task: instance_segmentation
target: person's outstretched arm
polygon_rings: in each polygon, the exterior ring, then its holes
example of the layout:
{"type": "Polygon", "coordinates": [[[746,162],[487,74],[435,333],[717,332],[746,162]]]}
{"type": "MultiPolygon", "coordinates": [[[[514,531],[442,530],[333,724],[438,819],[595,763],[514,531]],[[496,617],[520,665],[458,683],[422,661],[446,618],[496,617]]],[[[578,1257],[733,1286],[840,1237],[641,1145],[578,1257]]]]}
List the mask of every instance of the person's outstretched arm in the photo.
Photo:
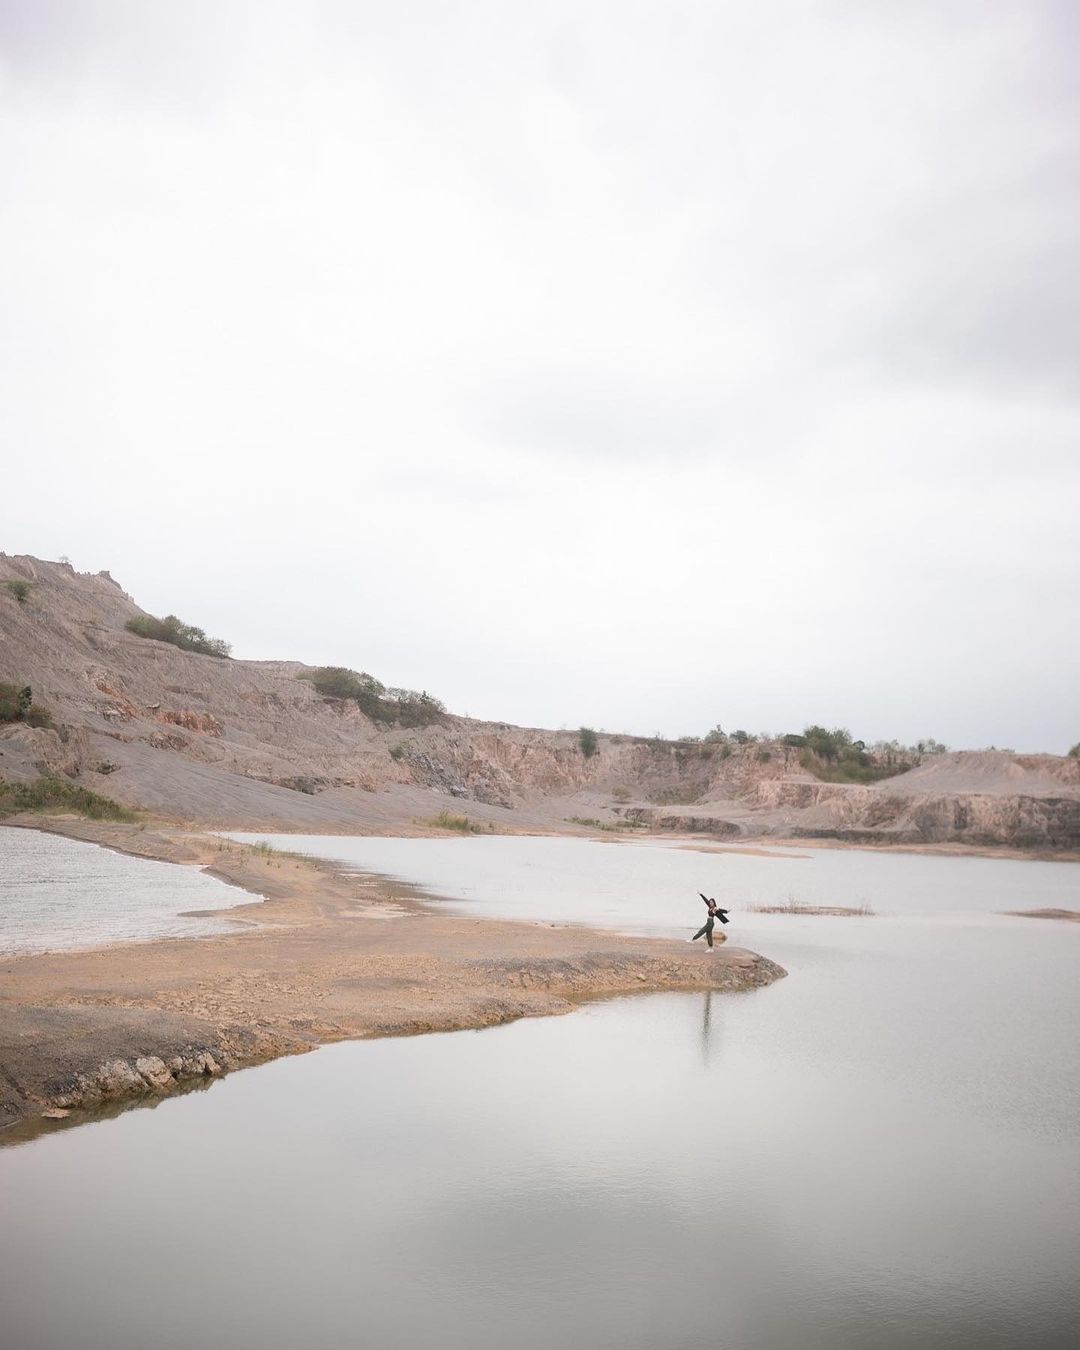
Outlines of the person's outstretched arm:
{"type": "Polygon", "coordinates": [[[709,898],[702,893],[699,892],[699,895],[708,906],[711,902],[709,898]]]}

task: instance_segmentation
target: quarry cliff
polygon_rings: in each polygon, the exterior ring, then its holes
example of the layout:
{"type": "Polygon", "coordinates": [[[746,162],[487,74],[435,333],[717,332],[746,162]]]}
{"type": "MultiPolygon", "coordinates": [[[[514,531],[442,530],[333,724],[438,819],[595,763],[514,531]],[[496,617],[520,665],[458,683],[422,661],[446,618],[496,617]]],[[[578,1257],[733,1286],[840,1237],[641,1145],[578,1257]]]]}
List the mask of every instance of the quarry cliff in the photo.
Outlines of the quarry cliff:
{"type": "Polygon", "coordinates": [[[933,754],[893,777],[866,784],[819,781],[790,745],[676,742],[598,732],[593,753],[586,753],[578,732],[526,728],[447,715],[419,727],[369,718],[353,700],[321,695],[303,662],[223,659],[135,635],[124,626],[145,613],[107,573],[81,574],[68,564],[0,554],[0,682],[33,688],[34,704],[48,710],[53,726],[0,722],[0,779],[23,783],[43,775],[59,776],[169,819],[211,827],[308,831],[385,832],[418,829],[447,809],[481,829],[662,831],[725,839],[767,836],[905,845],[948,844],[1055,852],[1080,849],[1080,761],[1057,756],[978,751],[933,754]]]}

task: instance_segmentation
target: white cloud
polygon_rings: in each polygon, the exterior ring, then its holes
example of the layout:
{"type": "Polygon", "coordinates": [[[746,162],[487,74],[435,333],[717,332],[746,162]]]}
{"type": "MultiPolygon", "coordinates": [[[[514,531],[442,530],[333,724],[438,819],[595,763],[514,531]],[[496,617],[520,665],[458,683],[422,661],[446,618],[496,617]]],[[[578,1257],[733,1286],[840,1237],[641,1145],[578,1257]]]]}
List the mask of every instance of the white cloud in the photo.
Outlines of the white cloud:
{"type": "Polygon", "coordinates": [[[844,721],[861,733],[1062,749],[1076,739],[1077,463],[1075,188],[1076,109],[1060,51],[1068,13],[1052,6],[638,5],[362,5],[58,6],[26,2],[0,6],[0,336],[4,546],[110,568],[148,608],[175,611],[233,640],[239,654],[345,662],[442,693],[456,710],[527,722],[686,732],[722,722],[782,729],[810,720],[844,721]]]}

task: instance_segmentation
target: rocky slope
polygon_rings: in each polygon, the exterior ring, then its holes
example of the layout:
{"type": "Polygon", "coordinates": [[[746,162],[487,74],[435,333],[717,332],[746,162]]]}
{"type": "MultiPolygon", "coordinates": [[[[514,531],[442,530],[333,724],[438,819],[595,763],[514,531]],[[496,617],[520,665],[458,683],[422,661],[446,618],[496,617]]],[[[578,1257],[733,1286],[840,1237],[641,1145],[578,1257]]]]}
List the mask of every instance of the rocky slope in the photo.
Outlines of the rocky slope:
{"type": "Polygon", "coordinates": [[[220,660],[131,635],[123,624],[142,611],[108,574],[78,574],[68,565],[0,555],[0,680],[30,686],[55,717],[55,731],[16,723],[0,726],[0,777],[23,781],[44,772],[65,775],[125,802],[171,818],[214,826],[360,832],[411,828],[449,806],[499,828],[586,830],[571,818],[724,837],[775,835],[907,844],[950,843],[1043,850],[1080,850],[1080,762],[1053,756],[974,752],[935,756],[906,773],[868,787],[818,782],[800,766],[796,753],[777,746],[718,747],[601,734],[596,755],[584,757],[576,735],[452,717],[434,726],[410,729],[373,723],[353,703],[324,698],[303,678],[301,662],[220,660]],[[30,583],[22,603],[5,581],[30,583]]]}

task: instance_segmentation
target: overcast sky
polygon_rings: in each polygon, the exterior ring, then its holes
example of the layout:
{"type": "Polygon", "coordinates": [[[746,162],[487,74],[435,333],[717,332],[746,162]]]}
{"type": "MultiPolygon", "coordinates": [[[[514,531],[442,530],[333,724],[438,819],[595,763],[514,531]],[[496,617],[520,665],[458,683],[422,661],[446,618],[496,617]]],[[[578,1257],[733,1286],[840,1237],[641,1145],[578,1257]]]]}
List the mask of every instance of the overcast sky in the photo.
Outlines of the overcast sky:
{"type": "Polygon", "coordinates": [[[865,736],[1062,751],[1080,738],[1080,80],[1080,5],[1023,0],[533,3],[0,1],[0,547],[109,570],[147,610],[176,613],[233,643],[236,655],[349,665],[440,695],[453,711],[529,724],[699,735],[714,725],[785,731],[818,720],[865,736]]]}

